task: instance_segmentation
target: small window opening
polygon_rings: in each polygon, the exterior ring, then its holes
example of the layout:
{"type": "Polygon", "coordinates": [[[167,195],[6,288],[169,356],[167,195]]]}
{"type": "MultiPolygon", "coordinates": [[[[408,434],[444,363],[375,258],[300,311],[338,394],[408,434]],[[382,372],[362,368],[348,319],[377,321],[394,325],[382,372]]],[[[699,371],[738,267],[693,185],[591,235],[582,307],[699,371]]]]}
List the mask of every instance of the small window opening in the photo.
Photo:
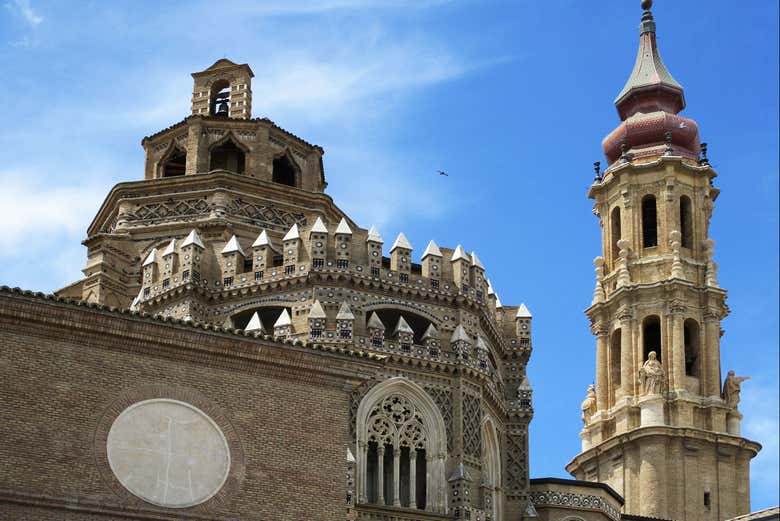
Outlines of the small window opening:
{"type": "Polygon", "coordinates": [[[610,351],[610,374],[613,390],[613,391],[620,387],[621,383],[621,350],[622,330],[618,329],[612,335],[610,351]]]}
{"type": "Polygon", "coordinates": [[[656,247],[658,243],[657,234],[657,215],[656,200],[654,196],[650,195],[642,199],[642,218],[643,248],[656,247]]]}
{"type": "Polygon", "coordinates": [[[693,230],[691,206],[691,202],[690,198],[686,196],[682,196],[680,199],[680,218],[681,246],[687,248],[691,248],[693,241],[693,230]]]}
{"type": "Polygon", "coordinates": [[[289,158],[285,155],[273,160],[273,173],[272,180],[277,183],[295,187],[296,185],[296,171],[289,158]]]}
{"type": "Polygon", "coordinates": [[[619,207],[615,207],[612,212],[610,221],[611,223],[611,249],[612,261],[615,262],[619,256],[619,250],[618,243],[621,238],[622,231],[621,226],[621,211],[619,207]]]}
{"type": "Polygon", "coordinates": [[[228,140],[211,150],[210,165],[210,170],[226,170],[237,173],[244,173],[245,169],[245,154],[230,138],[228,140]]]}
{"type": "Polygon", "coordinates": [[[709,508],[711,505],[710,492],[704,492],[703,501],[705,507],[709,508]]]}
{"type": "Polygon", "coordinates": [[[176,147],[175,149],[165,161],[162,168],[162,177],[172,177],[185,175],[186,161],[186,152],[176,147]]]}
{"type": "Polygon", "coordinates": [[[688,376],[699,377],[699,351],[698,340],[699,336],[698,325],[694,320],[689,319],[684,322],[684,339],[685,361],[685,374],[688,376]]]}
{"type": "Polygon", "coordinates": [[[643,346],[644,360],[647,360],[648,356],[651,351],[654,351],[659,362],[662,362],[661,339],[661,333],[660,320],[658,316],[650,316],[645,319],[643,326],[643,346]]]}

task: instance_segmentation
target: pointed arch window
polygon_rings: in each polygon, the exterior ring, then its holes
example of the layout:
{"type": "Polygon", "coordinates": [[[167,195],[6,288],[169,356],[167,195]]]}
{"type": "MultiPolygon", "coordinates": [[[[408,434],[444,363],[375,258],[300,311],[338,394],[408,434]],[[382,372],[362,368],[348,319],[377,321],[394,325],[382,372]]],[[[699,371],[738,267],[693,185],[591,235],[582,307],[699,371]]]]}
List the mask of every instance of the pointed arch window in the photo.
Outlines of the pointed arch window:
{"type": "Polygon", "coordinates": [[[681,243],[682,247],[691,248],[693,241],[693,224],[691,199],[687,196],[683,195],[680,199],[680,223],[681,243]]]}
{"type": "Polygon", "coordinates": [[[245,170],[245,153],[234,141],[229,137],[212,148],[210,154],[210,165],[209,170],[226,170],[237,173],[243,174],[245,170]]]}
{"type": "Polygon", "coordinates": [[[160,173],[161,177],[172,177],[185,175],[186,165],[186,160],[187,156],[186,151],[176,146],[174,146],[163,161],[160,168],[160,173]]]}
{"type": "Polygon", "coordinates": [[[642,240],[644,248],[656,247],[658,243],[657,220],[657,209],[656,200],[653,195],[647,195],[642,200],[642,240]]]}
{"type": "Polygon", "coordinates": [[[283,184],[288,186],[297,187],[298,170],[293,163],[293,162],[286,154],[273,159],[273,166],[272,181],[276,183],[283,184]]]}
{"type": "Polygon", "coordinates": [[[395,377],[378,384],[368,392],[359,405],[356,417],[357,451],[357,485],[359,502],[418,509],[436,512],[444,512],[446,501],[444,470],[444,462],[446,458],[446,434],[443,417],[429,395],[417,385],[402,377],[395,377]]]}

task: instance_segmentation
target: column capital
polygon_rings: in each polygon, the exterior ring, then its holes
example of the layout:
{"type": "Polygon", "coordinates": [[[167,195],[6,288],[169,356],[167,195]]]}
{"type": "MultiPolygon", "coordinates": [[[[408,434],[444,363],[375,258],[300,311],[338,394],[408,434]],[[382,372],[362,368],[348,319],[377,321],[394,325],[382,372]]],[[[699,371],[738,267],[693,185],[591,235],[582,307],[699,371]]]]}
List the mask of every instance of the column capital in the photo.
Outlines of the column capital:
{"type": "Polygon", "coordinates": [[[609,332],[609,328],[606,322],[601,321],[591,324],[591,331],[593,335],[598,336],[608,336],[609,332]]]}

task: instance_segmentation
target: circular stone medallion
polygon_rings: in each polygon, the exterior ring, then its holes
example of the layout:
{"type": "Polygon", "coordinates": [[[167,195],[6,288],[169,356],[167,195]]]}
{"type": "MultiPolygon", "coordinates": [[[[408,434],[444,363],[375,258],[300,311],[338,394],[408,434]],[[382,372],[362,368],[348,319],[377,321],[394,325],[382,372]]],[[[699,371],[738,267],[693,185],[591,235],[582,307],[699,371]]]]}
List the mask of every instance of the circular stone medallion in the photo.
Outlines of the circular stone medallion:
{"type": "Polygon", "coordinates": [[[133,404],[122,412],[112,424],[107,440],[107,453],[109,465],[119,482],[133,494],[150,503],[160,506],[174,508],[190,507],[204,502],[217,494],[227,479],[230,467],[230,454],[227,442],[222,432],[214,421],[196,407],[179,401],[167,399],[152,399],[133,404]]]}

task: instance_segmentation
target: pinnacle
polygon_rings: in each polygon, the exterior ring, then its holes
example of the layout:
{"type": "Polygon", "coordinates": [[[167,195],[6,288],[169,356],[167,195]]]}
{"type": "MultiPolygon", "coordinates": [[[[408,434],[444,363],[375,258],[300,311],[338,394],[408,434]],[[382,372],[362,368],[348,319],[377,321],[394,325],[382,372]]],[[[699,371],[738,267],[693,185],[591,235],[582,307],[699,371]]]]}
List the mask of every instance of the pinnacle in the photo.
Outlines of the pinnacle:
{"type": "Polygon", "coordinates": [[[172,254],[176,253],[175,249],[176,247],[176,241],[175,239],[171,239],[170,243],[168,245],[162,253],[162,257],[165,257],[172,254]]]}
{"type": "Polygon", "coordinates": [[[311,229],[310,233],[323,233],[327,234],[329,232],[328,231],[322,219],[318,216],[314,224],[311,229]]]}
{"type": "Polygon", "coordinates": [[[255,241],[252,245],[252,247],[260,247],[265,246],[272,247],[270,240],[267,234],[266,230],[262,230],[255,241]]]}
{"type": "Polygon", "coordinates": [[[257,332],[265,333],[265,330],[257,312],[254,312],[247,325],[243,330],[250,332],[259,331],[257,332]]]}
{"type": "Polygon", "coordinates": [[[516,316],[516,318],[532,318],[532,315],[528,308],[526,307],[524,303],[521,303],[518,309],[516,316]]]}
{"type": "Polygon", "coordinates": [[[354,320],[355,317],[346,301],[344,301],[341,305],[336,317],[338,321],[339,320],[354,320]]]}
{"type": "Polygon", "coordinates": [[[293,224],[289,231],[285,235],[282,240],[285,241],[300,239],[300,235],[299,230],[297,223],[293,224]]]}
{"type": "Polygon", "coordinates": [[[312,306],[309,311],[308,318],[311,319],[326,319],[326,314],[319,301],[320,300],[315,300],[312,306]]]}
{"type": "Polygon", "coordinates": [[[372,225],[368,232],[367,241],[377,242],[379,243],[383,243],[383,241],[375,226],[372,225]]]}
{"type": "Polygon", "coordinates": [[[397,248],[401,248],[409,250],[414,249],[402,231],[398,235],[390,250],[390,252],[394,251],[397,248]]]}
{"type": "Polygon", "coordinates": [[[291,318],[286,308],[285,308],[279,316],[274,324],[274,328],[286,326],[291,326],[291,318]]]}
{"type": "Polygon", "coordinates": [[[430,255],[441,257],[443,256],[438,246],[432,239],[428,244],[425,250],[422,255],[422,259],[423,259],[430,255]]]}
{"type": "Polygon", "coordinates": [[[401,332],[411,334],[415,333],[402,316],[399,319],[394,331],[394,334],[397,334],[401,332]]]}
{"type": "Polygon", "coordinates": [[[146,266],[152,264],[156,262],[157,252],[158,252],[157,248],[153,248],[143,263],[143,266],[146,266]]]}
{"type": "Polygon", "coordinates": [[[369,318],[367,325],[367,329],[375,329],[384,331],[386,329],[385,326],[379,318],[375,311],[373,312],[369,318]]]}
{"type": "Polygon", "coordinates": [[[461,323],[459,324],[454,331],[452,336],[449,342],[454,343],[460,341],[471,343],[471,340],[461,323]]]}
{"type": "Polygon", "coordinates": [[[451,260],[453,262],[457,260],[465,260],[470,262],[471,260],[468,255],[460,244],[458,244],[452,255],[451,260]]]}
{"type": "Polygon", "coordinates": [[[337,227],[335,231],[336,234],[341,234],[350,235],[353,233],[351,228],[349,226],[345,218],[342,218],[337,227]]]}
{"type": "Polygon", "coordinates": [[[222,250],[221,253],[225,254],[230,253],[237,252],[241,254],[242,256],[246,256],[238,241],[237,237],[234,234],[222,250]]]}
{"type": "Polygon", "coordinates": [[[183,242],[181,247],[185,247],[191,245],[195,245],[203,249],[206,249],[199,235],[195,229],[192,229],[183,242]]]}

